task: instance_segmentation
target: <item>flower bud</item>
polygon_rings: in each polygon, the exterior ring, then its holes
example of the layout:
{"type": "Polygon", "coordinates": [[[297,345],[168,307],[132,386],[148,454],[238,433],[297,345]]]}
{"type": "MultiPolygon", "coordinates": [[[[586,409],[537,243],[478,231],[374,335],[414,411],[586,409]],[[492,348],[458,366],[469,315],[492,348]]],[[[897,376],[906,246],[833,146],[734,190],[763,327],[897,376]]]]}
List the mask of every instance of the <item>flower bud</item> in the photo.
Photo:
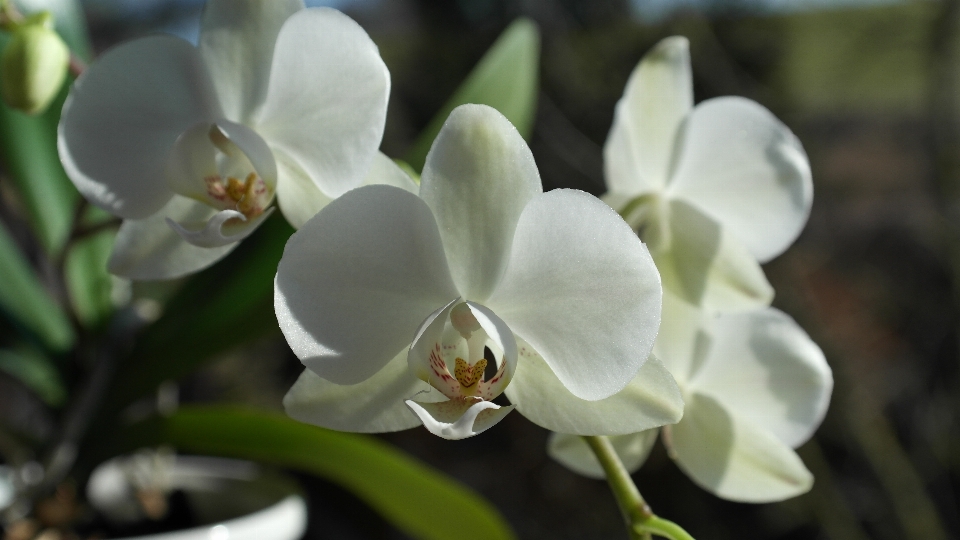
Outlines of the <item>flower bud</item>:
{"type": "Polygon", "coordinates": [[[69,49],[52,27],[49,14],[45,13],[40,16],[30,18],[15,29],[0,58],[0,92],[5,103],[9,106],[29,114],[37,114],[45,110],[58,93],[66,76],[70,56],[69,49]]]}

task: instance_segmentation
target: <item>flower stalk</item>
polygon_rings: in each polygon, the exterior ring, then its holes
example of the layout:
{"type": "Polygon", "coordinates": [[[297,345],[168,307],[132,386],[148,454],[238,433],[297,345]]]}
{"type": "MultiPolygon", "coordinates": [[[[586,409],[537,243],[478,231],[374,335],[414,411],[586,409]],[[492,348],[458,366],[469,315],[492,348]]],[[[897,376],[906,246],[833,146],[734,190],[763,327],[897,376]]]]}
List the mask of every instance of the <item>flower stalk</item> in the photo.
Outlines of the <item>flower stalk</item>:
{"type": "Polygon", "coordinates": [[[621,461],[609,439],[603,436],[584,436],[583,438],[596,456],[606,474],[607,480],[624,517],[631,539],[640,540],[650,539],[654,535],[674,540],[693,540],[692,536],[676,524],[655,515],[640,493],[626,468],[621,461]]]}

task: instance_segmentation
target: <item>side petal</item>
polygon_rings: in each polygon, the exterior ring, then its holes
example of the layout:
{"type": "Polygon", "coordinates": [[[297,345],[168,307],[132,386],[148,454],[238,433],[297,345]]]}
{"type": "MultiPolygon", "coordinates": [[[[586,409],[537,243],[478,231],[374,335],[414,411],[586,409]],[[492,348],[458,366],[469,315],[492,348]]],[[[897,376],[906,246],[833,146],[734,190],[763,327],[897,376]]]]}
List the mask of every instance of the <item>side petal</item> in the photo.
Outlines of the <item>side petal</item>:
{"type": "Polygon", "coordinates": [[[680,468],[697,484],[719,497],[732,501],[758,503],[779,501],[805,493],[812,487],[813,477],[793,450],[772,434],[748,421],[732,415],[712,398],[699,394],[693,394],[683,419],[676,425],[665,429],[664,440],[680,468]]]}
{"type": "Polygon", "coordinates": [[[333,200],[322,192],[295,160],[280,149],[273,148],[278,170],[277,201],[283,215],[290,225],[297,229],[301,228],[305,223],[333,200]]]}
{"type": "Polygon", "coordinates": [[[306,368],[284,398],[283,405],[288,415],[299,421],[331,429],[353,432],[374,433],[392,432],[411,428],[420,425],[420,419],[409,410],[403,401],[416,395],[422,401],[431,390],[429,386],[412,375],[407,368],[406,351],[398,355],[369,379],[354,385],[337,385],[320,377],[306,368]]]}
{"type": "Polygon", "coordinates": [[[586,401],[575,396],[564,386],[542,358],[527,343],[520,343],[520,357],[514,379],[505,392],[512,403],[516,404],[519,412],[537,425],[552,431],[580,435],[617,435],[633,433],[678,422],[683,414],[684,403],[675,381],[659,360],[653,356],[646,362],[627,387],[610,397],[596,401],[586,401]]]}
{"type": "Polygon", "coordinates": [[[406,404],[420,419],[425,427],[433,434],[448,440],[459,440],[477,435],[499,423],[507,414],[514,409],[514,405],[500,406],[488,401],[482,401],[454,400],[431,403],[419,401],[407,400],[406,404]]]}
{"type": "Polygon", "coordinates": [[[211,121],[221,115],[211,80],[196,49],[181,39],[169,36],[153,36],[136,40],[107,51],[76,80],[64,105],[58,130],[58,151],[65,170],[80,192],[95,205],[126,219],[142,219],[158,211],[170,200],[172,193],[164,179],[165,163],[168,154],[179,134],[198,121],[211,121]]]}
{"type": "Polygon", "coordinates": [[[303,9],[291,16],[281,29],[277,38],[266,99],[256,121],[257,129],[271,145],[280,147],[298,162],[325,195],[334,198],[361,184],[369,169],[382,139],[391,79],[376,46],[362,28],[346,15],[329,8],[303,9]]]}
{"type": "Polygon", "coordinates": [[[711,315],[684,301],[666,289],[663,294],[663,306],[660,330],[653,349],[655,355],[661,360],[680,386],[686,388],[690,379],[704,363],[712,348],[713,334],[710,322],[714,319],[711,315]]]}
{"type": "Polygon", "coordinates": [[[739,311],[765,307],[772,301],[774,292],[754,256],[726,229],[716,221],[688,203],[680,200],[672,200],[669,207],[669,247],[652,253],[665,287],[685,300],[710,311],[739,311]]]}
{"type": "MultiPolygon", "coordinates": [[[[552,433],[547,444],[547,451],[549,456],[569,469],[581,475],[596,479],[604,479],[606,475],[601,465],[593,452],[581,436],[557,433],[552,433]]],[[[648,456],[656,440],[659,429],[651,429],[637,433],[608,437],[625,468],[632,473],[640,468],[648,456]]]]}
{"type": "MultiPolygon", "coordinates": [[[[276,149],[275,153],[280,174],[277,196],[280,208],[284,216],[293,227],[298,229],[332,200],[323,193],[296,162],[280,149],[276,149]]],[[[399,167],[396,163],[382,152],[378,152],[364,181],[363,185],[383,184],[398,187],[412,193],[417,193],[419,188],[405,171],[399,167]]]]}
{"type": "Polygon", "coordinates": [[[634,195],[649,191],[659,191],[666,186],[672,164],[679,129],[683,120],[693,106],[693,90],[688,41],[685,37],[675,36],[663,40],[647,53],[631,74],[622,97],[616,106],[613,123],[604,148],[604,162],[607,185],[612,192],[634,195]]]}
{"type": "Polygon", "coordinates": [[[272,214],[274,208],[268,208],[265,212],[254,218],[250,219],[238,212],[231,210],[223,210],[216,213],[207,222],[176,222],[168,217],[165,222],[185,241],[195,246],[203,248],[217,248],[236,243],[250,235],[267,218],[272,214]]]}
{"type": "Polygon", "coordinates": [[[147,280],[170,279],[196,272],[211,265],[225,256],[236,247],[237,242],[215,248],[198,247],[185,241],[166,223],[166,219],[189,222],[194,221],[202,222],[210,219],[217,211],[204,204],[175,194],[168,204],[152,216],[141,220],[124,220],[117,235],[112,253],[108,262],[108,269],[111,273],[134,280],[147,280]]]}
{"type": "Polygon", "coordinates": [[[723,313],[714,320],[714,337],[709,357],[689,386],[690,390],[710,395],[735,415],[771,432],[787,445],[796,448],[810,438],[826,414],[833,386],[832,372],[821,350],[789,316],[772,307],[763,310],[746,313],[723,313]]]}
{"type": "Polygon", "coordinates": [[[765,262],[780,254],[796,239],[808,218],[812,202],[813,190],[810,164],[798,138],[764,107],[748,99],[737,97],[723,97],[704,101],[695,108],[683,131],[681,156],[670,187],[675,196],[691,202],[716,219],[732,232],[760,262],[765,262]]]}
{"type": "Polygon", "coordinates": [[[265,99],[277,36],[283,23],[294,13],[304,8],[303,0],[210,0],[205,6],[202,17],[199,44],[200,53],[209,69],[226,117],[235,122],[248,123],[253,114],[265,99]]]}
{"type": "Polygon", "coordinates": [[[566,388],[580,399],[595,400],[609,397],[627,385],[650,354],[660,322],[661,290],[659,276],[650,254],[627,224],[610,208],[594,197],[576,190],[555,190],[535,197],[525,208],[517,226],[507,269],[494,294],[486,304],[539,353],[566,388]]]}
{"type": "Polygon", "coordinates": [[[275,309],[281,329],[294,352],[307,367],[322,377],[338,384],[356,384],[372,376],[411,342],[420,323],[436,309],[459,295],[450,277],[435,220],[427,207],[417,196],[395,187],[378,185],[358,188],[329,204],[290,238],[280,261],[275,282],[275,309]]]}
{"type": "Polygon", "coordinates": [[[486,105],[462,105],[451,112],[428,153],[421,178],[420,195],[436,216],[453,276],[465,299],[484,302],[500,279],[507,261],[518,220],[528,202],[542,191],[539,174],[530,149],[514,127],[501,113],[486,105]]]}

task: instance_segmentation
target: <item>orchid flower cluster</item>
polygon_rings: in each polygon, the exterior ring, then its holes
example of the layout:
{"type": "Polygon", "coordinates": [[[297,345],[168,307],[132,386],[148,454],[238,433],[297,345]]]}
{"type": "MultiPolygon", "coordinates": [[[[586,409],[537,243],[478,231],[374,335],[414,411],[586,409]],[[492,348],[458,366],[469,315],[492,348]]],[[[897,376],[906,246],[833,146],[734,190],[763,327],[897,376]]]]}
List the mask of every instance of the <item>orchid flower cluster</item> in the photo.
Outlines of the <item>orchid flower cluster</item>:
{"type": "Polygon", "coordinates": [[[832,387],[831,373],[819,349],[790,317],[769,306],[774,294],[760,267],[792,244],[807,219],[812,197],[810,168],[798,139],[768,111],[752,101],[728,96],[694,105],[687,42],[682,38],[665,39],[639,63],[619,104],[604,154],[610,192],[601,200],[578,190],[558,189],[544,194],[534,157],[523,138],[502,114],[482,104],[456,107],[434,141],[418,183],[380,151],[391,79],[376,47],[360,26],[334,9],[305,8],[300,0],[211,0],[205,9],[198,47],[169,36],[148,37],[111,49],[78,78],[63,109],[58,145],[65,170],[87,200],[124,219],[109,264],[110,272],[133,279],[164,279],[195,272],[220,260],[278,208],[297,231],[288,241],[275,278],[275,309],[280,329],[306,369],[283,401],[290,417],[341,431],[380,433],[420,426],[445,439],[469,438],[491,428],[513,410],[553,433],[548,452],[577,473],[604,475],[581,436],[609,436],[629,469],[639,468],[660,430],[671,455],[695,482],[723,498],[755,502],[783,499],[809,490],[812,478],[792,449],[810,437],[824,416],[832,387]]]}

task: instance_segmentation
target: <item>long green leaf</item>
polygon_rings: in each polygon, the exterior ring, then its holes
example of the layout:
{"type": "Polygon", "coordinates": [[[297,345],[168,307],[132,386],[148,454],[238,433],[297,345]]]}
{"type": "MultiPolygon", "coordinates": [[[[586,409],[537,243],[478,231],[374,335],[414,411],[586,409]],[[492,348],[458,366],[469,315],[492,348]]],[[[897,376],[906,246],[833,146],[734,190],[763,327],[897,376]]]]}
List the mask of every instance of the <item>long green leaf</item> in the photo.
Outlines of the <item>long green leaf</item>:
{"type": "Polygon", "coordinates": [[[402,453],[373,437],[332,431],[300,423],[280,414],[226,406],[186,407],[167,419],[149,422],[133,427],[136,444],[170,444],[183,451],[248,459],[304,471],[335,482],[359,497],[406,534],[423,540],[494,540],[515,538],[506,522],[490,504],[464,486],[402,453]]]}
{"type": "Polygon", "coordinates": [[[74,333],[68,319],[59,306],[49,295],[37,278],[5,228],[0,224],[0,285],[0,310],[17,326],[36,336],[49,348],[56,351],[66,351],[73,343],[74,333]]]}
{"type": "Polygon", "coordinates": [[[273,308],[273,279],[286,241],[294,230],[279,216],[273,216],[224,260],[192,278],[167,305],[163,315],[141,334],[129,358],[121,364],[107,408],[115,410],[152,391],[163,381],[180,379],[216,355],[278,329],[273,308]]]}
{"type": "Polygon", "coordinates": [[[486,104],[499,110],[518,130],[525,138],[530,134],[535,120],[538,79],[540,44],[539,30],[534,22],[525,18],[518,18],[506,29],[447,102],[433,118],[417,139],[407,156],[406,161],[418,171],[422,170],[426,156],[435,138],[449,114],[457,106],[468,103],[486,104]]]}

